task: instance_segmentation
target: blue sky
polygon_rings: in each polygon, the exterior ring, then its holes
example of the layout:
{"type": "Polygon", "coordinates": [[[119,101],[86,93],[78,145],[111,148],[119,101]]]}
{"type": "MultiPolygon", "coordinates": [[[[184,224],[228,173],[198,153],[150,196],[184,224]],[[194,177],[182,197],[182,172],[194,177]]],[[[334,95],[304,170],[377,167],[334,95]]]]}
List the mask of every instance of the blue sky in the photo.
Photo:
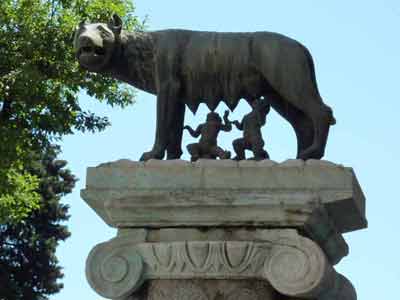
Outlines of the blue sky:
{"type": "MultiPolygon", "coordinates": [[[[324,101],[333,108],[338,123],[331,129],[325,159],[354,168],[367,200],[368,229],[346,234],[345,237],[350,247],[350,254],[336,268],[350,279],[357,290],[359,299],[367,300],[384,299],[394,299],[400,284],[400,264],[398,257],[400,246],[398,225],[400,170],[399,157],[400,149],[398,115],[400,111],[399,94],[400,46],[398,30],[400,23],[400,3],[394,0],[340,0],[330,1],[304,0],[300,1],[286,0],[273,1],[265,0],[232,1],[222,0],[183,1],[137,0],[136,4],[138,17],[149,16],[149,30],[176,28],[217,31],[275,31],[289,36],[305,44],[314,57],[319,88],[324,101]]],[[[123,158],[137,160],[143,152],[151,149],[155,128],[155,96],[139,92],[133,106],[123,110],[107,107],[86,96],[80,98],[82,106],[110,118],[112,126],[102,133],[93,135],[80,133],[64,138],[62,158],[69,160],[69,166],[80,179],[74,192],[62,200],[71,206],[69,226],[73,236],[59,247],[57,254],[65,273],[64,290],[50,299],[69,300],[75,298],[89,300],[101,300],[87,284],[84,273],[84,266],[87,255],[93,246],[114,236],[116,231],[110,228],[80,199],[79,190],[84,188],[86,167],[123,158]]],[[[268,150],[273,160],[281,161],[295,156],[296,149],[295,136],[289,124],[272,111],[263,132],[268,150]]],[[[186,113],[186,123],[195,126],[204,120],[207,109],[202,105],[197,115],[186,113]]],[[[231,149],[231,142],[238,132],[221,135],[221,145],[231,149]]],[[[232,119],[239,118],[250,109],[242,102],[232,115],[232,119]]],[[[193,141],[185,132],[184,145],[193,141]]],[[[221,104],[216,111],[222,112],[227,108],[221,104]]],[[[186,152],[183,159],[189,159],[186,152]]]]}

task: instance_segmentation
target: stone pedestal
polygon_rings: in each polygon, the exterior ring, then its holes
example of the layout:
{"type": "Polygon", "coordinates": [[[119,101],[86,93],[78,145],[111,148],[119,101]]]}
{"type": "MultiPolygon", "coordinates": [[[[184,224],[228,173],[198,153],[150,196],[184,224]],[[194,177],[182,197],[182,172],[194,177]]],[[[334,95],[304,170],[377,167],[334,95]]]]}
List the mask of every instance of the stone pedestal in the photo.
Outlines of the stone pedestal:
{"type": "Polygon", "coordinates": [[[352,169],[324,161],[311,161],[291,160],[278,164],[269,160],[236,162],[228,160],[201,160],[195,163],[178,160],[174,161],[151,161],[144,163],[122,160],[88,169],[86,189],[81,192],[82,197],[108,225],[118,228],[118,237],[94,247],[87,260],[86,275],[91,287],[102,296],[109,299],[130,300],[190,300],[262,300],[316,299],[321,300],[356,300],[356,293],[350,282],[332,267],[348,254],[348,247],[341,234],[366,227],[364,197],[352,169]]]}

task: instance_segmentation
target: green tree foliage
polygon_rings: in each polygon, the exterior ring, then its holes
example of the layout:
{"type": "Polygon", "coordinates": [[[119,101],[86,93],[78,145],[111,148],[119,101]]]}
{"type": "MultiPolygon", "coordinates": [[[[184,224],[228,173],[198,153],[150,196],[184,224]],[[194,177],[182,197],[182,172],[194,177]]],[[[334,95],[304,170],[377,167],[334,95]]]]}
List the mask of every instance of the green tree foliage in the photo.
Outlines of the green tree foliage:
{"type": "Polygon", "coordinates": [[[1,205],[0,214],[0,220],[11,220],[13,221],[22,220],[28,216],[31,211],[40,208],[39,203],[40,199],[39,195],[36,191],[39,181],[37,177],[26,171],[18,172],[16,168],[12,167],[7,169],[0,169],[0,176],[6,182],[2,190],[2,195],[0,195],[0,201],[1,205]]]}
{"type": "Polygon", "coordinates": [[[62,286],[57,280],[63,277],[55,255],[56,245],[70,235],[63,222],[68,219],[67,206],[60,203],[60,197],[70,192],[76,180],[65,167],[66,163],[56,159],[59,149],[57,145],[63,136],[78,131],[96,132],[105,128],[109,123],[106,117],[96,115],[83,109],[78,100],[78,95],[83,91],[97,100],[113,106],[124,107],[134,102],[134,91],[127,86],[119,84],[115,80],[81,70],[75,58],[72,45],[74,29],[82,19],[93,21],[107,22],[112,13],[118,13],[131,30],[141,29],[142,25],[133,14],[134,8],[130,0],[0,0],[0,300],[41,300],[54,293],[58,292],[62,286]]]}
{"type": "Polygon", "coordinates": [[[31,174],[25,173],[26,165],[30,160],[31,151],[35,152],[59,140],[63,135],[70,134],[77,130],[94,132],[105,128],[109,123],[107,119],[82,109],[78,99],[79,92],[84,91],[94,98],[114,106],[125,107],[133,102],[134,91],[127,86],[119,84],[115,80],[81,70],[75,58],[72,45],[73,33],[78,23],[83,19],[106,22],[113,12],[120,14],[130,29],[140,29],[141,25],[133,14],[134,8],[130,0],[65,0],[61,1],[51,0],[0,0],[0,7],[0,218],[0,222],[19,221],[32,209],[40,206],[40,195],[35,192],[38,182],[31,174]]]}
{"type": "Polygon", "coordinates": [[[56,281],[63,276],[55,254],[56,247],[59,241],[65,240],[69,235],[68,228],[60,223],[68,219],[67,206],[60,203],[61,196],[71,192],[76,180],[69,170],[65,168],[66,162],[55,159],[59,149],[55,147],[49,147],[39,155],[27,170],[38,178],[40,182],[38,187],[37,192],[43,200],[40,209],[34,211],[21,222],[9,224],[0,224],[0,300],[22,300],[45,299],[44,295],[56,293],[63,286],[56,281]]]}

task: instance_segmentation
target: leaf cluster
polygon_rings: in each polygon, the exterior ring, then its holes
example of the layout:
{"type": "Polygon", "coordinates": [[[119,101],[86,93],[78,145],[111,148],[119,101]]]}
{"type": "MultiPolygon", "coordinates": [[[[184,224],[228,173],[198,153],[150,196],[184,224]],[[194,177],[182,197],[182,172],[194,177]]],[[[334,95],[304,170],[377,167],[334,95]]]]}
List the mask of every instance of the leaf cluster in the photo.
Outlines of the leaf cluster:
{"type": "Polygon", "coordinates": [[[75,184],[76,180],[69,170],[65,168],[67,162],[56,159],[59,151],[57,147],[51,146],[35,157],[34,161],[28,168],[29,173],[35,175],[39,181],[37,192],[43,201],[39,210],[35,210],[20,222],[4,223],[0,225],[0,300],[27,300],[46,299],[45,295],[56,293],[63,287],[57,280],[63,277],[62,271],[55,254],[58,243],[65,240],[70,234],[63,222],[68,220],[68,207],[60,202],[61,197],[71,191],[75,184]]]}
{"type": "Polygon", "coordinates": [[[0,300],[42,300],[59,291],[63,286],[58,281],[63,275],[55,254],[58,243],[70,235],[63,222],[68,221],[68,207],[59,202],[62,196],[71,192],[77,179],[66,168],[66,161],[56,160],[60,149],[56,145],[63,136],[79,131],[97,132],[109,125],[108,119],[85,110],[78,100],[83,91],[98,101],[114,106],[124,107],[134,102],[134,90],[112,79],[88,73],[80,68],[75,58],[72,44],[74,31],[78,23],[83,20],[107,22],[112,13],[118,13],[131,30],[141,30],[143,26],[134,15],[134,7],[130,0],[0,0],[0,300]]]}
{"type": "Polygon", "coordinates": [[[30,161],[30,153],[38,151],[58,141],[65,135],[78,131],[96,132],[105,129],[109,124],[108,119],[83,109],[78,98],[82,91],[99,101],[115,106],[124,107],[134,102],[134,90],[112,79],[96,74],[91,74],[81,69],[77,63],[72,45],[74,31],[78,23],[85,19],[93,21],[107,22],[111,14],[115,12],[121,15],[131,30],[141,29],[142,25],[134,15],[134,7],[130,0],[107,1],[103,0],[64,0],[60,1],[30,0],[1,0],[0,6],[0,184],[0,223],[3,216],[22,217],[28,212],[24,209],[14,214],[9,213],[9,208],[13,206],[22,208],[37,207],[40,198],[34,193],[36,179],[25,172],[25,164],[30,161]],[[20,200],[25,197],[25,202],[20,200]]]}

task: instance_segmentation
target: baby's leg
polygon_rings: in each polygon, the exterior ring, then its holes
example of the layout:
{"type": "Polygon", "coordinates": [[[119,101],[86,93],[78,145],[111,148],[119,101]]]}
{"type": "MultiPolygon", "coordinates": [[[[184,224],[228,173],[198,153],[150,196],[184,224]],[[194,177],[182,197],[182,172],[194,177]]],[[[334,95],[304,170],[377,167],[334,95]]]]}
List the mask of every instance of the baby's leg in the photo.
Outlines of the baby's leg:
{"type": "Polygon", "coordinates": [[[220,147],[217,146],[212,149],[213,154],[215,154],[215,156],[220,158],[221,159],[229,159],[231,155],[230,151],[226,151],[224,150],[220,147]]]}
{"type": "Polygon", "coordinates": [[[263,149],[264,145],[264,142],[261,135],[257,135],[253,137],[251,144],[251,149],[254,155],[254,159],[257,160],[269,159],[269,154],[263,149]]]}
{"type": "Polygon", "coordinates": [[[245,158],[245,142],[244,138],[240,138],[233,141],[233,147],[236,154],[236,157],[233,159],[236,160],[244,160],[245,158]]]}
{"type": "Polygon", "coordinates": [[[198,160],[200,157],[200,148],[198,143],[188,144],[187,149],[188,151],[191,156],[191,160],[192,162],[198,160]]]}

